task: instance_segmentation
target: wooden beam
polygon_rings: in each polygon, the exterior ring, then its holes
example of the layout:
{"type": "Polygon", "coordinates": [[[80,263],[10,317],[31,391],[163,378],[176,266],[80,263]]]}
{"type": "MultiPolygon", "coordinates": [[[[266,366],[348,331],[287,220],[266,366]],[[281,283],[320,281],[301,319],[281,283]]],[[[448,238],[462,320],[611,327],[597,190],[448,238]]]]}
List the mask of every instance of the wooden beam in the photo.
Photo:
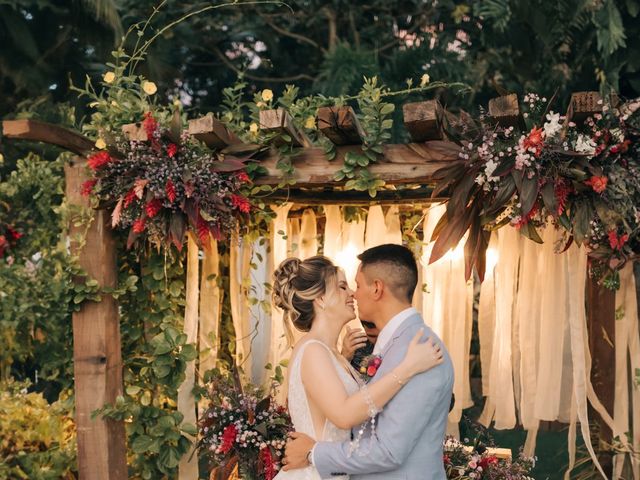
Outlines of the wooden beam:
{"type": "Polygon", "coordinates": [[[123,125],[121,129],[126,138],[130,141],[136,141],[145,142],[149,140],[147,133],[141,123],[133,123],[129,124],[123,125]]]}
{"type": "MultiPolygon", "coordinates": [[[[615,317],[615,292],[600,285],[591,278],[587,278],[587,293],[586,297],[587,309],[587,322],[589,338],[589,347],[592,359],[591,374],[591,380],[596,394],[610,415],[613,415],[615,392],[615,317]]],[[[591,439],[597,442],[604,441],[610,444],[612,440],[612,433],[605,421],[591,408],[589,413],[599,426],[599,439],[591,439]]],[[[598,459],[608,477],[612,479],[613,463],[612,453],[598,448],[599,454],[598,459]]]]}
{"type": "Polygon", "coordinates": [[[269,201],[285,201],[307,206],[326,205],[331,204],[357,206],[410,204],[415,205],[436,203],[444,200],[430,198],[433,189],[428,186],[413,189],[385,190],[378,191],[375,198],[370,197],[368,192],[349,190],[336,190],[332,189],[320,190],[308,190],[296,188],[276,191],[268,197],[269,201]]]}
{"type": "MultiPolygon", "coordinates": [[[[98,417],[92,420],[92,412],[108,403],[114,404],[117,397],[123,393],[123,367],[121,353],[118,306],[112,296],[104,296],[99,303],[85,302],[79,311],[72,314],[73,330],[75,395],[79,479],[122,480],[127,478],[125,423],[98,417]]],[[[111,230],[109,213],[105,210],[94,211],[94,218],[86,234],[86,244],[81,248],[74,240],[74,236],[83,233],[85,226],[76,227],[71,221],[70,230],[72,254],[78,254],[80,265],[90,278],[97,280],[100,286],[114,288],[117,282],[116,244],[111,230]]],[[[70,204],[89,208],[89,200],[80,194],[81,185],[87,179],[85,163],[81,161],[65,167],[66,197],[70,204]]]]}
{"type": "Polygon", "coordinates": [[[219,149],[231,145],[241,143],[241,140],[220,121],[210,114],[201,118],[193,119],[188,121],[188,133],[204,143],[211,149],[219,149]]]}
{"type": "Polygon", "coordinates": [[[317,116],[317,122],[318,128],[322,134],[326,136],[330,141],[336,145],[357,145],[362,143],[365,133],[351,106],[342,106],[340,107],[322,107],[318,109],[317,116]]]}
{"type": "MultiPolygon", "coordinates": [[[[433,172],[457,159],[461,148],[454,143],[443,141],[429,141],[424,143],[389,145],[384,146],[383,155],[381,161],[368,167],[369,171],[389,184],[431,183],[433,172]]],[[[334,175],[344,164],[344,155],[350,151],[360,152],[361,148],[357,146],[343,146],[336,149],[336,157],[333,161],[327,159],[323,149],[319,148],[306,148],[297,156],[293,159],[294,173],[297,188],[312,187],[335,186],[345,184],[334,180],[334,175]]],[[[282,179],[282,172],[276,168],[278,158],[277,154],[272,154],[260,163],[267,171],[267,175],[256,180],[256,184],[278,185],[282,179]]]]}
{"type": "Polygon", "coordinates": [[[507,127],[511,126],[516,127],[523,127],[523,119],[520,111],[517,94],[509,94],[504,96],[499,97],[489,100],[488,107],[490,120],[491,118],[499,125],[503,127],[507,127]]]}
{"type": "Polygon", "coordinates": [[[577,124],[583,123],[589,117],[591,117],[597,113],[601,113],[603,105],[602,98],[598,92],[594,91],[587,92],[578,92],[572,94],[566,115],[566,122],[572,121],[577,124]]]}
{"type": "Polygon", "coordinates": [[[7,138],[27,140],[47,143],[58,146],[79,155],[85,155],[91,151],[94,146],[94,142],[82,135],[72,130],[44,122],[28,119],[22,119],[20,120],[6,120],[2,121],[2,137],[7,138]]]}
{"type": "Polygon", "coordinates": [[[404,124],[411,137],[414,142],[423,142],[429,140],[439,140],[443,139],[443,133],[440,122],[443,112],[442,107],[437,99],[428,101],[408,103],[403,105],[404,124]]]}
{"type": "MultiPolygon", "coordinates": [[[[294,125],[292,118],[286,110],[279,108],[270,110],[261,110],[259,118],[260,128],[267,133],[274,133],[280,135],[287,135],[291,137],[293,146],[298,147],[310,147],[311,143],[306,135],[294,125]]],[[[280,145],[288,143],[281,139],[276,139],[276,144],[280,145]]]]}

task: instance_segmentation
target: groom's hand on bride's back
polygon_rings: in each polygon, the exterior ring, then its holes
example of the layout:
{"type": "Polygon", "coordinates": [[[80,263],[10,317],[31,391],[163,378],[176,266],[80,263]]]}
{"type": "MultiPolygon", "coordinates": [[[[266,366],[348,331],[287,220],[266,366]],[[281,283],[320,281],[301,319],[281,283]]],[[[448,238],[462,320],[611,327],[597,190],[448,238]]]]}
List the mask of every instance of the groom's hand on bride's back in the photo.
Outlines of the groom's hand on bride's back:
{"type": "Polygon", "coordinates": [[[314,446],[316,441],[304,433],[297,432],[293,432],[289,434],[290,438],[287,442],[283,459],[283,470],[285,471],[304,468],[310,465],[309,457],[309,453],[314,446]]]}

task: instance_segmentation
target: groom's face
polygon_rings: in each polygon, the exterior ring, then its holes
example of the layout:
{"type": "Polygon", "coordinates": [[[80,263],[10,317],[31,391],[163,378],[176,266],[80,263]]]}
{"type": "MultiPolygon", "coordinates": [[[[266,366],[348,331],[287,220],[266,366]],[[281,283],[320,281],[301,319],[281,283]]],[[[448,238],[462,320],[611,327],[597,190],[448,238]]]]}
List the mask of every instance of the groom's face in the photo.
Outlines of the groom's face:
{"type": "Polygon", "coordinates": [[[354,297],[357,303],[359,318],[366,319],[375,318],[375,315],[372,315],[373,310],[376,308],[375,303],[373,300],[373,281],[370,285],[360,266],[355,277],[356,289],[354,295],[354,297]]]}

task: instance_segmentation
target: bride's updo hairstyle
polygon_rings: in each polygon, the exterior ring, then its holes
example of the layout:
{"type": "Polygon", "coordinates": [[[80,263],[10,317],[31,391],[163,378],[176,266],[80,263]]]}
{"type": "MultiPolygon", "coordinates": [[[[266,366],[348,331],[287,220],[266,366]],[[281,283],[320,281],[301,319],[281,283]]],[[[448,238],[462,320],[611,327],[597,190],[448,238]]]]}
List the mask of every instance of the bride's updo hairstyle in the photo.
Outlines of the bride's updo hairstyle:
{"type": "Polygon", "coordinates": [[[293,325],[299,330],[305,332],[310,331],[314,318],[313,301],[325,293],[329,282],[336,281],[338,269],[329,259],[323,256],[314,256],[304,260],[291,257],[281,263],[274,273],[273,299],[275,305],[282,309],[293,325]]]}

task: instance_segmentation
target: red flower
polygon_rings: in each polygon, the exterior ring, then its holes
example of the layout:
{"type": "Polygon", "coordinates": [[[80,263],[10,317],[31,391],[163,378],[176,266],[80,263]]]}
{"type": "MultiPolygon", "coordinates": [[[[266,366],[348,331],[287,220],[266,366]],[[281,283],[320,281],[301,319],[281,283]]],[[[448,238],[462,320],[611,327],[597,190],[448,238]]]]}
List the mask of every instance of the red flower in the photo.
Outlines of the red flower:
{"type": "Polygon", "coordinates": [[[198,216],[196,228],[198,237],[202,246],[206,245],[209,238],[210,233],[210,227],[208,221],[204,220],[202,216],[198,214],[198,216]]]}
{"type": "Polygon", "coordinates": [[[127,193],[124,198],[124,207],[126,208],[133,202],[137,199],[137,196],[134,188],[131,188],[127,193]]]}
{"type": "Polygon", "coordinates": [[[112,161],[112,158],[107,151],[100,151],[90,156],[87,160],[87,164],[92,170],[96,170],[106,165],[112,161]]]}
{"type": "Polygon", "coordinates": [[[537,201],[536,202],[530,211],[525,215],[521,216],[519,221],[514,224],[515,228],[519,229],[520,228],[525,225],[528,224],[531,219],[537,214],[539,209],[539,205],[537,201]]]}
{"type": "Polygon", "coordinates": [[[627,241],[630,236],[626,233],[618,237],[616,230],[612,230],[608,232],[609,245],[612,249],[620,252],[627,241]]]}
{"type": "Polygon", "coordinates": [[[534,127],[524,141],[524,146],[526,150],[534,149],[534,155],[539,156],[541,152],[543,145],[543,129],[534,127]]]}
{"type": "Polygon", "coordinates": [[[222,437],[222,444],[220,448],[222,453],[227,454],[233,447],[234,442],[235,444],[235,440],[237,433],[237,429],[234,423],[226,426],[223,432],[222,437]]]}
{"type": "Polygon", "coordinates": [[[482,467],[484,471],[489,465],[493,465],[498,464],[498,458],[494,456],[492,456],[482,457],[478,464],[481,468],[482,467]]]}
{"type": "Polygon", "coordinates": [[[174,202],[176,198],[176,190],[174,185],[171,179],[170,179],[166,182],[165,189],[166,195],[170,202],[174,202]]]}
{"type": "Polygon", "coordinates": [[[139,218],[133,222],[133,227],[132,225],[133,232],[139,234],[144,232],[146,227],[146,219],[143,217],[139,218]]]}
{"type": "Polygon", "coordinates": [[[170,158],[173,158],[176,154],[178,150],[178,148],[176,144],[172,143],[170,143],[167,148],[167,153],[170,158]]]}
{"type": "Polygon", "coordinates": [[[5,250],[8,248],[9,244],[4,235],[0,235],[0,258],[3,258],[4,256],[5,250]]]}
{"type": "Polygon", "coordinates": [[[564,212],[569,193],[571,193],[572,189],[571,185],[563,179],[558,179],[556,183],[554,188],[555,192],[555,196],[557,203],[558,208],[557,211],[557,215],[560,215],[564,212]]]}
{"type": "Polygon", "coordinates": [[[87,197],[85,196],[89,196],[92,193],[93,189],[96,184],[98,180],[96,179],[91,179],[84,182],[83,183],[81,187],[81,195],[87,197]]]}
{"type": "Polygon", "coordinates": [[[603,193],[607,186],[608,180],[607,176],[592,176],[589,180],[585,182],[585,184],[591,186],[593,190],[597,193],[603,193]]]}
{"type": "Polygon", "coordinates": [[[145,211],[148,217],[151,218],[155,217],[160,211],[162,208],[162,203],[160,199],[154,198],[145,205],[145,211]]]}
{"type": "Polygon", "coordinates": [[[448,455],[444,454],[443,457],[443,462],[446,466],[447,465],[451,463],[451,461],[448,455]]]}
{"type": "Polygon", "coordinates": [[[630,140],[624,140],[623,142],[614,146],[610,149],[611,154],[625,153],[627,152],[631,143],[630,140]]]}
{"type": "Polygon", "coordinates": [[[151,112],[147,112],[144,116],[144,120],[142,121],[142,125],[147,135],[147,140],[152,140],[156,131],[158,127],[158,123],[153,116],[151,112]]]}
{"type": "Polygon", "coordinates": [[[243,183],[246,183],[250,181],[250,179],[248,175],[245,171],[239,171],[236,176],[239,181],[243,183]]]}
{"type": "Polygon", "coordinates": [[[231,198],[232,202],[232,205],[240,211],[244,213],[249,213],[251,208],[250,203],[246,197],[239,195],[232,194],[231,198]]]}
{"type": "Polygon", "coordinates": [[[11,237],[10,240],[16,241],[22,237],[24,235],[23,234],[17,231],[10,226],[7,226],[7,231],[10,237],[11,237]]]}
{"type": "Polygon", "coordinates": [[[276,471],[271,451],[269,447],[265,446],[260,451],[260,456],[262,461],[263,467],[263,471],[265,480],[271,480],[276,476],[276,471]]]}
{"type": "Polygon", "coordinates": [[[367,375],[370,377],[374,377],[377,372],[377,368],[375,365],[371,365],[367,367],[367,375]]]}

